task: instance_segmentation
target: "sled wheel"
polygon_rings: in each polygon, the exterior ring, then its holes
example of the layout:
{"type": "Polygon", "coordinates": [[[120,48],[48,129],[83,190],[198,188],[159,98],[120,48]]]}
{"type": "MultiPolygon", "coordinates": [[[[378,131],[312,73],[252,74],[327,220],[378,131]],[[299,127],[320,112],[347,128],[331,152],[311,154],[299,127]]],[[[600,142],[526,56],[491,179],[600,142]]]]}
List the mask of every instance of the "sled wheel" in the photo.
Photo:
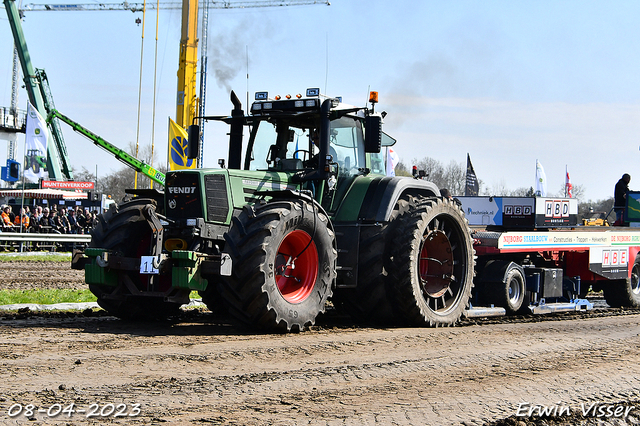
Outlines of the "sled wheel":
{"type": "Polygon", "coordinates": [[[629,278],[620,280],[610,281],[603,286],[603,291],[606,302],[612,307],[629,307],[636,308],[640,307],[640,259],[636,258],[632,268],[631,274],[629,278]]]}
{"type": "Polygon", "coordinates": [[[488,302],[496,306],[503,307],[508,315],[513,315],[520,312],[525,296],[526,287],[525,284],[525,278],[520,268],[512,266],[506,271],[506,277],[505,281],[485,283],[485,297],[488,302]]]}

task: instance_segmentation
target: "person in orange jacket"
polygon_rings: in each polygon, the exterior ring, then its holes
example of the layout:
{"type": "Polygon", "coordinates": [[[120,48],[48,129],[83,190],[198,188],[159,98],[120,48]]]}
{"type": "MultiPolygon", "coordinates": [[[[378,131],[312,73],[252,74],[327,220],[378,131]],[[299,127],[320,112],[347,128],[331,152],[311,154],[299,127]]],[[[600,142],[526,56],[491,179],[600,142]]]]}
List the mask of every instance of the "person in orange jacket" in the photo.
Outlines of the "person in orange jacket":
{"type": "Polygon", "coordinates": [[[13,228],[13,224],[10,217],[10,213],[11,209],[10,206],[6,205],[2,207],[2,212],[0,215],[2,219],[2,224],[3,228],[13,228]]]}
{"type": "Polygon", "coordinates": [[[20,222],[21,222],[20,218],[22,218],[22,229],[25,230],[29,227],[30,222],[30,218],[29,217],[26,213],[24,208],[21,208],[20,213],[20,215],[16,215],[16,217],[14,221],[14,225],[17,227],[20,227],[20,222]]]}

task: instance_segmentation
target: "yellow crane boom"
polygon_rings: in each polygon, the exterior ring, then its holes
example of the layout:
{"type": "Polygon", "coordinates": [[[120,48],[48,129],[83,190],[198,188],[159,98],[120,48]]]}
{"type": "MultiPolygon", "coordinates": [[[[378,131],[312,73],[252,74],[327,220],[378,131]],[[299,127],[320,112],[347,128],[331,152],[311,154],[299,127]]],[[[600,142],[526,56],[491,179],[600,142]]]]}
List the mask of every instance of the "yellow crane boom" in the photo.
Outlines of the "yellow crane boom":
{"type": "Polygon", "coordinates": [[[180,46],[177,93],[176,123],[181,127],[185,128],[192,124],[195,114],[197,103],[196,87],[197,65],[198,60],[197,55],[198,42],[197,35],[198,5],[199,0],[184,0],[182,7],[182,26],[180,46]]]}

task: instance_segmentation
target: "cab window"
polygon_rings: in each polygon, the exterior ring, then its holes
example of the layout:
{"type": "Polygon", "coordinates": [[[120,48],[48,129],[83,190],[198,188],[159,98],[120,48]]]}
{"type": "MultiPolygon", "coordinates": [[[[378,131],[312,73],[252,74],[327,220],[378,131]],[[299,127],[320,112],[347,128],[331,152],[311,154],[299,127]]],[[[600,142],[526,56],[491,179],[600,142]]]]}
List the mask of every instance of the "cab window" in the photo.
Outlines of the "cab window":
{"type": "Polygon", "coordinates": [[[330,132],[330,154],[334,156],[334,160],[338,165],[338,175],[353,175],[358,173],[358,169],[366,167],[365,160],[362,125],[359,120],[355,120],[349,117],[344,117],[331,121],[330,132]]]}

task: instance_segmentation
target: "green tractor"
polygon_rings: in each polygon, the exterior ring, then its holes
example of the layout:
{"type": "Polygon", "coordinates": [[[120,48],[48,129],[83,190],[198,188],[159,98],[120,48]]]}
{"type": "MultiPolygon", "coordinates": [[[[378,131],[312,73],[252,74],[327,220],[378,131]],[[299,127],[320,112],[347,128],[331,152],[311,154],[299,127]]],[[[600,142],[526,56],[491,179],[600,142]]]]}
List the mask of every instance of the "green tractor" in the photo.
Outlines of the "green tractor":
{"type": "Polygon", "coordinates": [[[46,163],[46,156],[40,155],[41,151],[37,149],[30,149],[27,151],[25,169],[31,169],[34,174],[39,174],[41,169],[45,171],[47,170],[46,163]]]}
{"type": "MultiPolygon", "coordinates": [[[[382,149],[396,142],[381,130],[384,114],[375,112],[376,93],[370,108],[346,105],[339,99],[320,96],[319,89],[308,89],[305,96],[270,99],[267,93],[260,91],[246,116],[235,93],[231,92],[232,115],[203,118],[221,121],[230,125],[228,162],[220,161],[221,168],[171,171],[167,175],[163,194],[137,193],[137,197],[113,207],[100,218],[84,255],[74,256],[74,267],[85,269],[86,281],[104,309],[120,318],[167,317],[188,301],[190,292],[198,291],[204,303],[214,312],[222,312],[254,328],[270,331],[300,331],[313,324],[328,300],[358,321],[382,324],[395,323],[422,326],[451,325],[458,321],[468,303],[473,283],[474,255],[468,224],[461,209],[451,200],[442,197],[434,183],[409,177],[387,177],[382,149]]],[[[199,141],[199,127],[190,127],[189,141],[199,141]]],[[[191,144],[193,156],[198,152],[197,144],[191,144]]]]}

